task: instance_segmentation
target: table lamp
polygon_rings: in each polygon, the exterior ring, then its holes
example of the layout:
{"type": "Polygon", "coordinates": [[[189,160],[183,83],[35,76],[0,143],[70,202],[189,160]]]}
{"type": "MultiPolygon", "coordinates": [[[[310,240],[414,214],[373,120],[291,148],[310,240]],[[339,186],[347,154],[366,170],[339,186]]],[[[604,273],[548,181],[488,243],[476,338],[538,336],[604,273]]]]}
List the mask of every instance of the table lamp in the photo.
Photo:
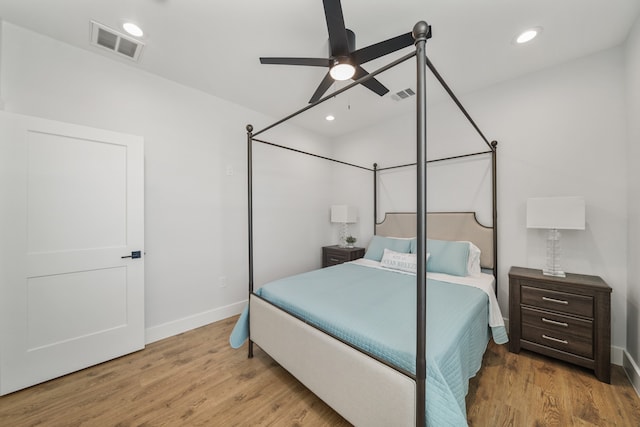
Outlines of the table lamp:
{"type": "Polygon", "coordinates": [[[331,208],[331,217],[330,221],[333,223],[338,223],[342,225],[340,232],[340,247],[347,247],[346,239],[348,235],[348,223],[355,223],[357,219],[357,208],[351,206],[345,205],[332,205],[331,208]]]}
{"type": "Polygon", "coordinates": [[[585,230],[585,201],[583,197],[547,197],[543,198],[529,198],[527,201],[527,228],[540,229],[548,229],[547,242],[546,266],[543,270],[543,274],[551,276],[562,277],[566,276],[560,265],[560,257],[561,251],[559,230],[585,230]]]}

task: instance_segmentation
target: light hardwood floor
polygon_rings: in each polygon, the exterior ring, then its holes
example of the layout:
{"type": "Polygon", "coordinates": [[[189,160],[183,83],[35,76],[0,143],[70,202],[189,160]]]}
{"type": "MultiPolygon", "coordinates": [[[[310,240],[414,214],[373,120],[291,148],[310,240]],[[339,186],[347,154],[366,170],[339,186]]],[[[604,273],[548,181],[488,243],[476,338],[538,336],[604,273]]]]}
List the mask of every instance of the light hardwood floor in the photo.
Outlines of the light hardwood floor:
{"type": "MultiPolygon", "coordinates": [[[[349,426],[347,422],[305,388],[257,347],[253,360],[246,359],[246,347],[235,351],[229,347],[228,338],[235,321],[234,317],[149,345],[145,350],[0,398],[0,426],[254,426],[349,426]]],[[[640,426],[640,400],[619,367],[613,367],[611,385],[600,383],[589,371],[526,352],[516,355],[509,353],[506,348],[492,343],[485,354],[483,368],[471,382],[467,399],[469,426],[640,426]]]]}

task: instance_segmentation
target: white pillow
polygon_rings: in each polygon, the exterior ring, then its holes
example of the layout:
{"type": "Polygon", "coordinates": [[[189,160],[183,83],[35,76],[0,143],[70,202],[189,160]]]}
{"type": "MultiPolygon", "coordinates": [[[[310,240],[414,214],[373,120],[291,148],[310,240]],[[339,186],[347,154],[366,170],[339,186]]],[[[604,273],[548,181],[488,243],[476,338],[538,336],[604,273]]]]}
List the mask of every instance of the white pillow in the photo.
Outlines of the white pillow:
{"type": "MultiPolygon", "coordinates": [[[[417,255],[410,253],[402,253],[393,251],[385,248],[381,262],[381,266],[386,268],[398,270],[415,274],[417,271],[417,255]]],[[[427,253],[427,258],[430,256],[427,253]]]]}
{"type": "Polygon", "coordinates": [[[478,276],[481,274],[480,259],[481,252],[479,248],[470,242],[466,242],[469,244],[469,256],[467,264],[467,275],[472,276],[478,276]]]}

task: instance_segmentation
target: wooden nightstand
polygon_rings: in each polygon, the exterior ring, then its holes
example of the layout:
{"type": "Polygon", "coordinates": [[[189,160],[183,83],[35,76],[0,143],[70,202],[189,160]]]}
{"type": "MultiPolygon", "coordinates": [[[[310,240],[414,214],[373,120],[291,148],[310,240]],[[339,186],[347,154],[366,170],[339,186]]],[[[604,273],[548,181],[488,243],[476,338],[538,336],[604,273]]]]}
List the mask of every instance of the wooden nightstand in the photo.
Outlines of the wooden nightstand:
{"type": "Polygon", "coordinates": [[[326,246],[322,248],[322,266],[323,268],[354,260],[363,257],[366,249],[357,247],[348,248],[335,245],[333,246],[326,246]]]}
{"type": "Polygon", "coordinates": [[[510,330],[509,351],[518,354],[521,348],[576,364],[594,370],[597,379],[610,384],[610,295],[612,290],[600,277],[567,273],[565,278],[546,276],[539,270],[517,267],[512,267],[509,273],[510,307],[510,330]]]}

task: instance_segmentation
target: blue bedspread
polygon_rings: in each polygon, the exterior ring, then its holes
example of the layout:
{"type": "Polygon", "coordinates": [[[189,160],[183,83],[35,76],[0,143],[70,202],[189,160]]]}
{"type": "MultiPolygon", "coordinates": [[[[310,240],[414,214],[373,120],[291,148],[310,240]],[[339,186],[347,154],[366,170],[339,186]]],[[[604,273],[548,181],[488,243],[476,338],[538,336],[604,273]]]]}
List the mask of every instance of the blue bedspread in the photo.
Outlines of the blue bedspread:
{"type": "MultiPolygon", "coordinates": [[[[256,293],[265,299],[327,332],[383,359],[403,370],[415,373],[416,297],[414,276],[347,263],[278,280],[262,287],[256,293]]],[[[468,380],[479,370],[490,335],[488,324],[488,296],[482,291],[473,287],[429,280],[427,288],[427,424],[435,426],[467,426],[465,398],[468,389],[468,380]]],[[[235,327],[230,339],[232,346],[237,348],[246,340],[248,314],[245,310],[235,327]]],[[[506,341],[506,333],[503,327],[493,333],[498,343],[506,341]]]]}

